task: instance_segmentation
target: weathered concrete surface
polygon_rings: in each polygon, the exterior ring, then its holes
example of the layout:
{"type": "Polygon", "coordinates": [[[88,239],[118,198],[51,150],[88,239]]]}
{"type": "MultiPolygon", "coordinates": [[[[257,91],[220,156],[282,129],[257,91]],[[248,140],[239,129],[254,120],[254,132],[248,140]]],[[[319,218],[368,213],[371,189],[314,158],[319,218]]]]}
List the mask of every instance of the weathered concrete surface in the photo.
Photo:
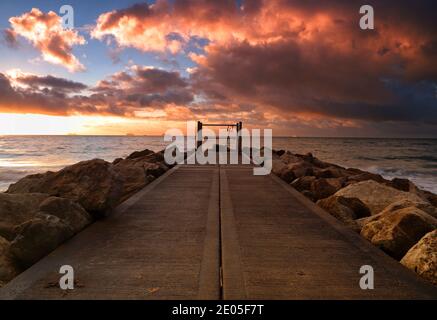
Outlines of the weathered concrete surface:
{"type": "Polygon", "coordinates": [[[210,166],[196,168],[186,167],[173,169],[122,205],[116,213],[110,218],[96,223],[59,248],[15,279],[0,291],[0,298],[7,299],[183,299],[218,299],[220,290],[219,281],[219,210],[218,167],[210,166]],[[77,282],[76,289],[65,293],[57,287],[60,266],[66,264],[73,266],[77,282]]]}
{"type": "Polygon", "coordinates": [[[377,249],[300,194],[278,178],[271,176],[253,176],[250,168],[231,166],[221,166],[221,202],[224,284],[223,291],[225,299],[422,299],[437,298],[437,288],[430,285],[377,249]],[[359,270],[362,265],[372,265],[375,272],[375,290],[361,290],[359,286],[360,277],[359,270]]]}
{"type": "Polygon", "coordinates": [[[406,299],[437,298],[437,290],[353,232],[274,176],[253,176],[251,166],[192,166],[176,167],[121,205],[112,217],[94,224],[15,279],[0,291],[0,298],[7,299],[267,299],[406,299]],[[65,293],[57,287],[59,266],[71,264],[76,270],[76,289],[65,293]],[[361,290],[359,286],[359,268],[363,265],[372,265],[375,271],[375,290],[361,290]]]}

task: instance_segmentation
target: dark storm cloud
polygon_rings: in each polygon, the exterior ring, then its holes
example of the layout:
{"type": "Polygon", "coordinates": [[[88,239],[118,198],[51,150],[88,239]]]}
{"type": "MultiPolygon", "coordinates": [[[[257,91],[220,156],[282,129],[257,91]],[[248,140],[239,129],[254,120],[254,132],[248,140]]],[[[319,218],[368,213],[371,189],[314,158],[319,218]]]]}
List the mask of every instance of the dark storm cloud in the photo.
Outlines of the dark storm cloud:
{"type": "Polygon", "coordinates": [[[183,105],[191,103],[194,98],[193,94],[186,79],[182,78],[178,72],[168,71],[147,67],[133,66],[127,71],[117,73],[98,83],[96,87],[91,90],[97,93],[93,97],[110,97],[119,104],[131,107],[153,107],[158,108],[163,107],[168,104],[183,105]]]}
{"type": "Polygon", "coordinates": [[[78,92],[87,89],[87,86],[81,83],[65,79],[52,76],[51,75],[45,76],[28,75],[24,75],[17,78],[16,80],[22,84],[26,84],[32,87],[48,87],[56,90],[74,92],[78,92]]]}
{"type": "MultiPolygon", "coordinates": [[[[98,111],[95,107],[82,104],[79,97],[70,97],[62,90],[55,90],[56,87],[46,87],[41,88],[33,86],[29,87],[22,87],[11,84],[16,81],[18,81],[0,72],[0,112],[13,113],[11,112],[28,113],[37,113],[53,115],[66,115],[74,112],[87,114],[90,113],[97,113],[98,111]]],[[[61,79],[52,77],[49,82],[59,87],[61,79]]],[[[64,86],[69,81],[65,80],[64,86]]]]}

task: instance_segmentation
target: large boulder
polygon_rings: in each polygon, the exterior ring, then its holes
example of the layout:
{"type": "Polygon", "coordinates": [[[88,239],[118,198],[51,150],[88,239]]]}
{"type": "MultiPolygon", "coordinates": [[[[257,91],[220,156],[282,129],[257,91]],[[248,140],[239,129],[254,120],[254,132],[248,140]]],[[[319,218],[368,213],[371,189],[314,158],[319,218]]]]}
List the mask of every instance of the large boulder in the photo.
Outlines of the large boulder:
{"type": "Polygon", "coordinates": [[[390,181],[389,185],[399,190],[407,192],[416,192],[417,188],[410,180],[401,178],[394,178],[390,181]]]}
{"type": "Polygon", "coordinates": [[[298,178],[306,176],[312,176],[314,173],[312,165],[306,162],[299,162],[297,163],[288,165],[288,169],[293,173],[289,176],[291,176],[294,178],[298,178]]]}
{"type": "Polygon", "coordinates": [[[371,180],[380,183],[384,183],[388,184],[389,182],[388,180],[384,179],[381,175],[375,174],[368,172],[361,172],[361,173],[349,175],[347,184],[354,184],[360,182],[367,181],[371,180]]]}
{"type": "Polygon", "coordinates": [[[13,278],[18,274],[18,271],[10,256],[9,255],[9,251],[10,243],[4,238],[0,236],[0,287],[4,284],[11,280],[13,278]]]}
{"type": "Polygon", "coordinates": [[[148,180],[145,174],[144,169],[140,163],[132,161],[123,160],[118,163],[114,166],[114,170],[122,177],[123,181],[123,191],[122,189],[123,198],[132,194],[146,186],[148,182],[148,180]]]}
{"type": "Polygon", "coordinates": [[[119,160],[115,162],[114,169],[120,176],[123,180],[123,189],[122,193],[123,195],[122,200],[123,200],[141,189],[156,178],[163,174],[169,170],[169,166],[166,165],[164,161],[164,153],[162,152],[155,153],[147,149],[139,152],[135,152],[125,159],[119,160]]]}
{"type": "Polygon", "coordinates": [[[358,232],[361,229],[355,220],[365,217],[370,216],[370,211],[364,203],[357,198],[349,198],[332,196],[318,201],[317,200],[317,204],[328,212],[333,216],[358,232]]]}
{"type": "Polygon", "coordinates": [[[39,212],[58,217],[63,222],[69,226],[75,234],[82,230],[91,223],[92,219],[88,212],[83,209],[81,205],[69,199],[63,198],[53,197],[49,197],[41,203],[39,207],[39,212]]]}
{"type": "Polygon", "coordinates": [[[15,226],[25,222],[33,217],[34,213],[38,210],[40,204],[50,195],[37,193],[31,194],[12,194],[0,193],[0,236],[1,236],[11,241],[15,238],[15,226]]]}
{"type": "Polygon", "coordinates": [[[30,266],[55,249],[66,240],[72,236],[74,232],[67,224],[57,217],[41,213],[37,213],[34,218],[17,227],[17,237],[11,243],[10,248],[10,252],[19,264],[25,268],[30,266]]]}
{"type": "Polygon", "coordinates": [[[401,259],[410,248],[425,234],[437,228],[437,220],[418,208],[411,207],[388,212],[371,218],[372,220],[364,225],[361,231],[361,235],[367,239],[373,244],[381,249],[396,259],[401,259]]]}
{"type": "Polygon", "coordinates": [[[312,192],[316,199],[323,199],[328,197],[334,194],[339,190],[341,189],[343,184],[342,179],[343,178],[332,178],[328,179],[322,178],[321,178],[314,180],[311,184],[311,186],[310,191],[312,192]]]}
{"type": "Polygon", "coordinates": [[[289,183],[295,179],[294,172],[290,169],[289,165],[281,160],[273,160],[272,163],[272,172],[280,178],[288,183],[289,183]]]}
{"type": "Polygon", "coordinates": [[[370,180],[369,180],[351,184],[335,193],[336,196],[342,196],[348,198],[358,198],[368,207],[373,215],[377,214],[389,205],[395,202],[403,200],[403,201],[407,200],[419,202],[423,201],[418,195],[408,192],[404,192],[377,182],[370,180]]]}
{"type": "Polygon", "coordinates": [[[317,178],[313,176],[306,176],[304,177],[298,178],[293,181],[290,185],[300,192],[302,192],[305,190],[311,190],[311,186],[313,182],[317,180],[317,178]]]}
{"type": "Polygon", "coordinates": [[[416,244],[410,249],[402,259],[401,262],[403,265],[412,270],[425,279],[429,281],[435,285],[437,285],[437,230],[428,233],[416,244]]]}
{"type": "Polygon", "coordinates": [[[296,155],[293,154],[289,151],[287,151],[280,156],[280,160],[286,164],[301,162],[302,161],[301,158],[296,155]]]}
{"type": "Polygon", "coordinates": [[[388,212],[395,211],[401,209],[412,207],[415,207],[427,213],[437,219],[437,208],[429,203],[423,200],[401,199],[403,200],[397,201],[392,203],[386,207],[385,207],[383,211],[381,211],[380,215],[382,215],[388,212]]]}
{"type": "Polygon", "coordinates": [[[42,175],[36,175],[25,177],[16,183],[11,185],[7,192],[11,194],[23,193],[42,192],[55,196],[71,199],[81,204],[93,217],[98,218],[107,214],[117,204],[122,195],[123,185],[123,181],[114,169],[112,164],[100,159],[95,159],[88,161],[84,161],[65,168],[55,173],[50,172],[42,175]]]}
{"type": "Polygon", "coordinates": [[[162,175],[167,171],[170,169],[164,164],[159,162],[157,163],[147,163],[147,162],[143,164],[144,171],[146,176],[152,176],[155,178],[156,178],[162,175]]]}
{"type": "Polygon", "coordinates": [[[425,200],[430,203],[434,206],[437,207],[437,195],[432,193],[428,191],[425,191],[421,190],[420,192],[420,196],[425,200]]]}
{"type": "Polygon", "coordinates": [[[314,171],[314,175],[318,178],[339,178],[346,177],[351,174],[346,170],[346,169],[338,167],[332,167],[332,166],[327,168],[316,170],[314,171]]]}
{"type": "Polygon", "coordinates": [[[142,151],[136,151],[129,155],[126,159],[133,160],[131,159],[136,159],[151,155],[152,154],[154,154],[154,152],[148,149],[146,149],[142,151]]]}

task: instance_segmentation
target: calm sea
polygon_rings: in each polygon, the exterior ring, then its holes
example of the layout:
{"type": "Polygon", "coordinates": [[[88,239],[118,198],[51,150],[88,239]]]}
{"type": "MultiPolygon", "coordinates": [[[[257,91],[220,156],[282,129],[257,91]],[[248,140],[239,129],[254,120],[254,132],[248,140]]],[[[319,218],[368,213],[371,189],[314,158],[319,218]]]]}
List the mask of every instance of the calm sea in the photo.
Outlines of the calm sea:
{"type": "MultiPolygon", "coordinates": [[[[381,174],[387,178],[400,177],[410,179],[419,186],[427,190],[437,193],[437,139],[372,139],[350,138],[286,138],[278,137],[273,139],[273,148],[278,149],[285,149],[297,153],[304,153],[311,152],[320,159],[347,167],[353,167],[381,174]]],[[[134,151],[147,148],[156,151],[164,149],[166,145],[162,137],[98,136],[6,136],[0,138],[0,190],[4,191],[8,185],[29,174],[56,170],[79,161],[97,158],[112,161],[116,158],[125,157],[134,151]]]]}

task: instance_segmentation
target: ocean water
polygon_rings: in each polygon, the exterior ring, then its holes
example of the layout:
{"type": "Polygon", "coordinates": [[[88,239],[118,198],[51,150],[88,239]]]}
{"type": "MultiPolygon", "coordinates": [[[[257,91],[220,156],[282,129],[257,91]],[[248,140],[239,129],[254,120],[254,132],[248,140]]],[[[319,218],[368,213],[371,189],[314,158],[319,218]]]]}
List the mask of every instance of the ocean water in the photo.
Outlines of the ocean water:
{"type": "MultiPolygon", "coordinates": [[[[320,159],[347,167],[353,167],[380,174],[389,179],[394,177],[407,178],[423,189],[437,193],[437,139],[373,139],[351,138],[296,138],[276,137],[272,139],[274,149],[282,149],[289,150],[295,153],[311,153],[320,159]]],[[[0,191],[4,191],[12,183],[29,174],[58,170],[66,166],[80,161],[98,158],[110,161],[120,157],[125,157],[134,151],[141,150],[147,148],[158,152],[167,146],[162,137],[122,136],[0,136],[0,191]]]]}

